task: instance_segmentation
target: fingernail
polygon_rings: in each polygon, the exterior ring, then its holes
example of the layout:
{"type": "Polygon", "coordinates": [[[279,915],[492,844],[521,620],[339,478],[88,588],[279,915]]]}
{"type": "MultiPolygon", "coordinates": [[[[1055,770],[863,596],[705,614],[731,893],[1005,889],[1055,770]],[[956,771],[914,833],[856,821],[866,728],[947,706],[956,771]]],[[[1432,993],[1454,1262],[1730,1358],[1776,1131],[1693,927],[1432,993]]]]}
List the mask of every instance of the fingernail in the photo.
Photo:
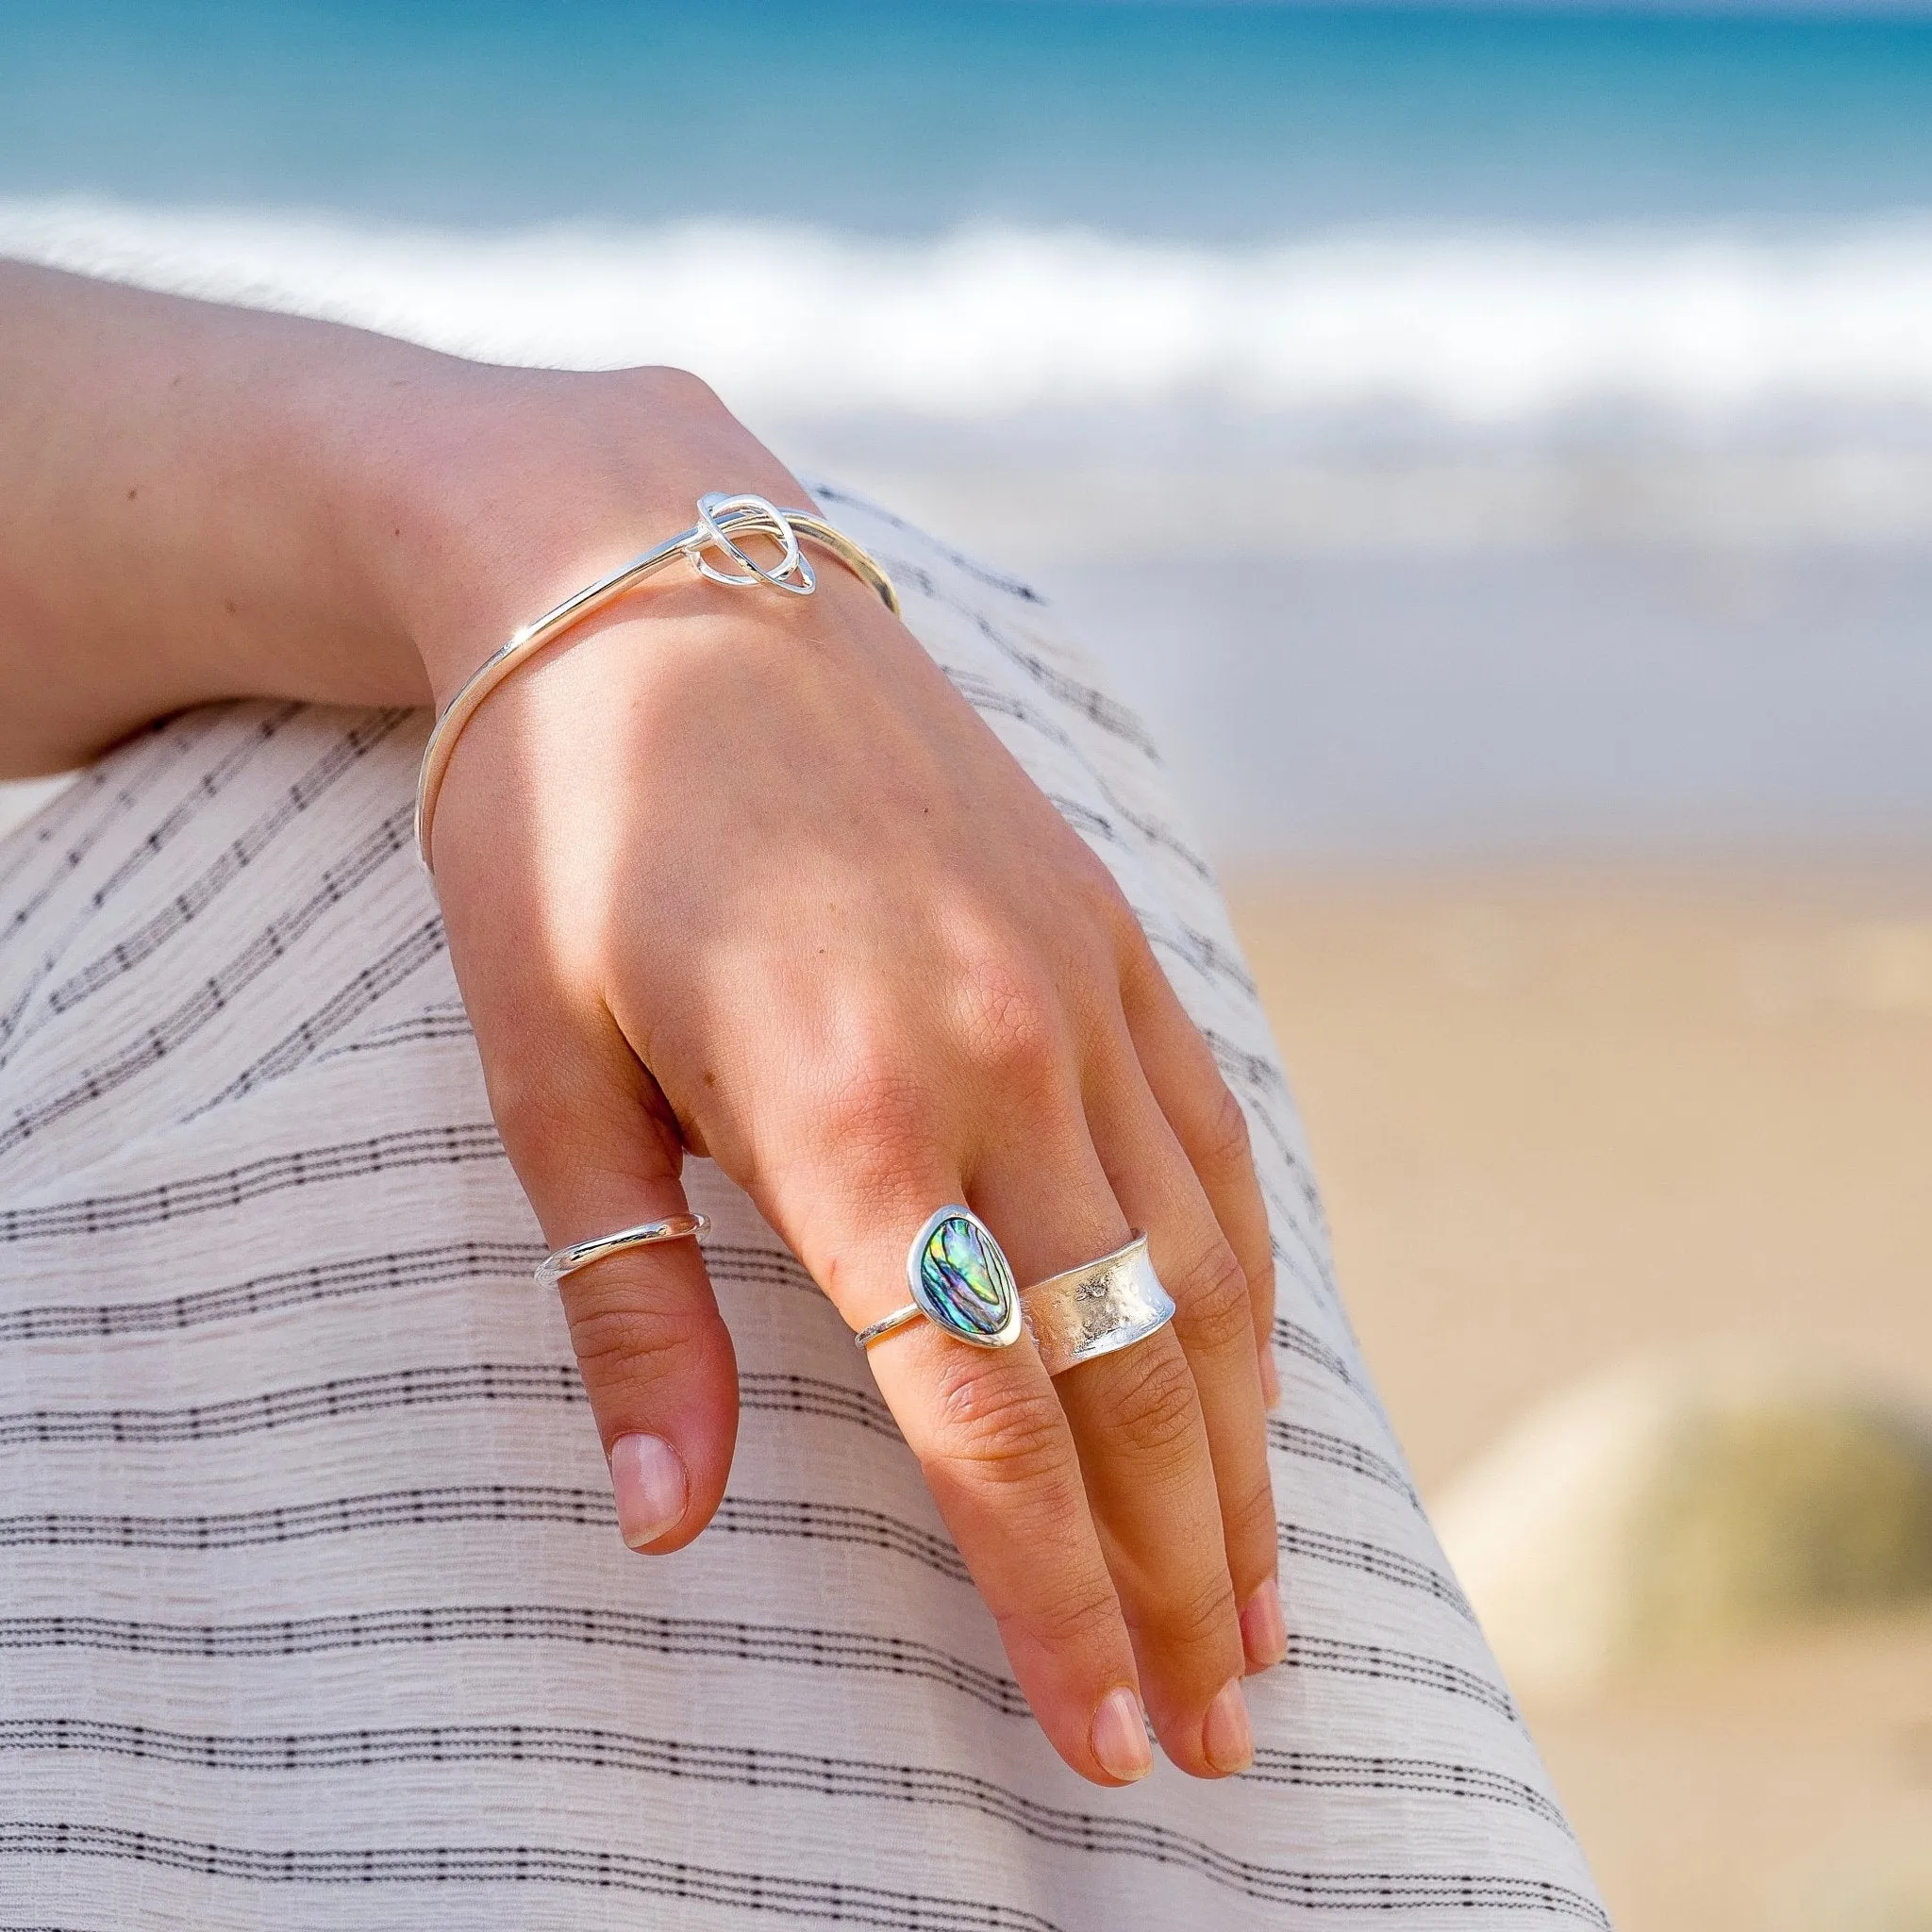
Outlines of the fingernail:
{"type": "Polygon", "coordinates": [[[1152,1757],[1141,1702],[1133,1690],[1124,1686],[1111,1690],[1101,1702],[1091,1725],[1091,1741],[1095,1757],[1108,1774],[1124,1782],[1135,1782],[1146,1776],[1152,1769],[1152,1757]]]}
{"type": "Polygon", "coordinates": [[[1287,1641],[1284,1618],[1276,1583],[1271,1580],[1257,1589],[1241,1613],[1240,1621],[1245,1653],[1251,1670],[1263,1671],[1280,1662],[1286,1655],[1287,1641]]]}
{"type": "Polygon", "coordinates": [[[641,1549],[672,1531],[684,1517],[688,1500],[688,1480],[683,1463],[670,1443],[652,1434],[630,1434],[617,1440],[609,1454],[609,1468],[621,1531],[625,1543],[634,1550],[641,1549]]]}
{"type": "Polygon", "coordinates": [[[1204,1725],[1203,1751],[1211,1768],[1226,1775],[1246,1770],[1254,1759],[1254,1745],[1248,1713],[1239,1679],[1231,1679],[1209,1706],[1204,1725]]]}
{"type": "Polygon", "coordinates": [[[1261,1385],[1266,1407],[1272,1411],[1278,1406],[1281,1396],[1280,1379],[1271,1348],[1263,1348],[1258,1355],[1261,1385]]]}

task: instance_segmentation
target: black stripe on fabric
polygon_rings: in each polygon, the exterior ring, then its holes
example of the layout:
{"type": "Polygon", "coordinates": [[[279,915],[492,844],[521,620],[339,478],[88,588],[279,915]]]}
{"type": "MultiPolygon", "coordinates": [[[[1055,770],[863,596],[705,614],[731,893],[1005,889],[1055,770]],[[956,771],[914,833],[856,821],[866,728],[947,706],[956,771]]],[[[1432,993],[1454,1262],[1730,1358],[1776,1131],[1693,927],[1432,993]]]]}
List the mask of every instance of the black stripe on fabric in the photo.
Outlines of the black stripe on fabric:
{"type": "Polygon", "coordinates": [[[1473,1624],[1477,1620],[1462,1592],[1452,1578],[1423,1562],[1384,1546],[1357,1539],[1342,1537],[1306,1525],[1284,1522],[1277,1524],[1277,1544],[1285,1554],[1351,1569],[1379,1580],[1430,1595],[1473,1624]]]}
{"type": "MultiPolygon", "coordinates": [[[[351,1257],[277,1272],[219,1288],[146,1302],[116,1304],[48,1304],[0,1314],[0,1342],[167,1332],[315,1302],[455,1281],[519,1276],[526,1281],[543,1251],[533,1243],[463,1241],[418,1249],[351,1257]]],[[[0,1211],[0,1234],[5,1232],[6,1216],[0,1211]]]]}
{"type": "Polygon", "coordinates": [[[883,506],[818,480],[808,486],[820,503],[843,503],[927,545],[966,575],[991,589],[1037,607],[1044,607],[1047,601],[1041,593],[1024,581],[955,549],[883,506]]]}
{"type": "Polygon", "coordinates": [[[196,714],[187,720],[148,726],[142,736],[111,760],[81,774],[71,790],[75,816],[85,804],[100,808],[97,815],[83,825],[59,856],[48,876],[11,913],[0,937],[0,945],[10,941],[85,862],[119,822],[148,791],[167,777],[213,729],[219,716],[196,714]]]}
{"type": "MultiPolygon", "coordinates": [[[[1302,1424],[1272,1417],[1268,1421],[1268,1436],[1271,1445],[1288,1454],[1326,1464],[1361,1476],[1397,1493],[1420,1511],[1421,1501],[1404,1471],[1391,1461],[1352,1440],[1302,1424]]],[[[0,1441],[4,1441],[4,1419],[0,1419],[0,1441]]]]}
{"type": "Polygon", "coordinates": [[[208,1101],[186,1117],[191,1120],[219,1106],[237,1100],[265,1082],[287,1074],[311,1058],[317,1047],[345,1028],[389,992],[447,949],[441,917],[433,914],[346,981],[318,1010],[296,1026],[208,1101]]]}
{"type": "Polygon", "coordinates": [[[433,1006],[348,1041],[338,1042],[316,1055],[317,1065],[340,1058],[379,1051],[401,1045],[471,1040],[473,1032],[467,1014],[458,1003],[445,1006],[433,1006]]]}
{"type": "MultiPolygon", "coordinates": [[[[211,767],[205,769],[189,793],[149,829],[88,899],[86,910],[71,928],[70,938],[85,930],[86,918],[102,910],[186,829],[305,708],[291,703],[258,720],[252,730],[211,767]]],[[[44,955],[0,1022],[0,1046],[8,1049],[0,1058],[1,1066],[19,1043],[14,1034],[39,988],[56,972],[64,954],[65,943],[58,943],[44,955]]],[[[105,780],[98,767],[70,786],[70,795],[87,796],[90,779],[96,791],[105,780]]],[[[59,1012],[59,991],[57,987],[43,1017],[59,1012]]]]}
{"type": "Polygon", "coordinates": [[[278,1191],[396,1171],[506,1158],[493,1124],[484,1122],[414,1129],[268,1157],[222,1171],[126,1191],[31,1208],[0,1209],[0,1241],[76,1237],[167,1223],[201,1213],[232,1208],[278,1191]]]}
{"type": "Polygon", "coordinates": [[[1273,1345],[1298,1356],[1321,1369],[1380,1411],[1373,1389],[1346,1357],[1311,1330],[1284,1317],[1277,1317],[1272,1331],[1273,1345]]]}
{"type": "MultiPolygon", "coordinates": [[[[146,960],[210,907],[232,882],[268,850],[277,837],[328,792],[335,783],[389,737],[411,714],[405,709],[375,713],[343,733],[279,794],[272,807],[232,841],[204,872],[135,930],[53,991],[49,1003],[55,1011],[65,1012],[146,960]]],[[[273,721],[275,730],[306,707],[294,707],[273,721]]]]}
{"type": "Polygon", "coordinates": [[[1395,1682],[1429,1689],[1481,1705],[1521,1728],[1523,1719],[1512,1698],[1492,1679],[1450,1661],[1374,1644],[1291,1633],[1285,1663],[1291,1668],[1395,1682]]]}
{"type": "Polygon", "coordinates": [[[1270,1335],[1273,1345],[1309,1362],[1347,1389],[1382,1425],[1390,1441],[1393,1441],[1393,1431],[1376,1391],[1357,1365],[1311,1330],[1283,1316],[1277,1316],[1270,1335]]]}
{"type": "MultiPolygon", "coordinates": [[[[138,1655],[233,1659],[317,1655],[338,1651],[482,1642],[556,1641],[673,1656],[697,1656],[914,1676],[954,1689],[1000,1714],[1024,1717],[1028,1707],[1013,1681],[911,1640],[853,1632],[679,1619],[583,1607],[545,1606],[433,1607],[226,1625],[196,1625],[74,1615],[0,1619],[0,1650],[86,1649],[138,1655]]],[[[1409,1685],[1478,1704],[1520,1728],[1523,1720],[1507,1691],[1490,1678],[1446,1660],[1379,1645],[1291,1632],[1284,1663],[1290,1668],[1409,1685]]]]}
{"type": "MultiPolygon", "coordinates": [[[[227,1286],[143,1303],[44,1305],[0,1314],[0,1341],[159,1332],[361,1293],[480,1277],[517,1277],[523,1287],[544,1252],[536,1243],[462,1241],[348,1258],[265,1274],[227,1286]]],[[[794,1258],[763,1247],[705,1242],[705,1256],[714,1281],[734,1285],[777,1286],[818,1294],[817,1285],[794,1258]]],[[[477,1144],[458,1158],[487,1158],[496,1146],[493,1126],[477,1126],[477,1144]]],[[[337,1174],[328,1158],[342,1150],[324,1149],[310,1158],[337,1174]]],[[[0,1209],[0,1240],[9,1233],[9,1212],[0,1209]]],[[[11,1238],[24,1239],[42,1232],[35,1225],[11,1238]]],[[[13,1211],[14,1216],[68,1209],[13,1211]]],[[[257,1176],[248,1169],[242,1177],[249,1183],[257,1176]]],[[[112,1206],[128,1197],[109,1197],[112,1206]]]]}
{"type": "Polygon", "coordinates": [[[1158,748],[1135,711],[1098,688],[1074,677],[1011,638],[983,609],[950,593],[925,566],[909,560],[882,558],[899,589],[919,594],[968,620],[992,647],[1024,673],[1046,694],[1111,736],[1137,748],[1156,766],[1162,763],[1158,748]]]}
{"type": "MultiPolygon", "coordinates": [[[[575,1364],[479,1364],[417,1367],[283,1389],[220,1403],[176,1408],[47,1409],[0,1414],[0,1444],[81,1445],[109,1442],[142,1445],[213,1440],[397,1409],[475,1403],[560,1403],[584,1407],[588,1400],[575,1364]]],[[[902,1440],[887,1407],[876,1396],[814,1377],[778,1373],[741,1374],[739,1396],[743,1409],[801,1414],[853,1424],[894,1441],[902,1440]]]]}
{"type": "Polygon", "coordinates": [[[950,1689],[1004,1716],[1025,1717],[1029,1708],[1013,1680],[913,1639],[804,1626],[770,1625],[556,1606],[442,1606],[222,1625],[196,1625],[72,1615],[0,1618],[0,1651],[53,1648],[111,1651],[136,1655],[232,1659],[307,1656],[343,1651],[481,1642],[556,1642],[645,1653],[918,1678],[950,1689]]]}
{"type": "MultiPolygon", "coordinates": [[[[1252,1114],[1260,1121],[1286,1163],[1307,1215],[1307,1226],[1324,1236],[1328,1233],[1324,1208],[1313,1179],[1299,1152],[1273,1111],[1275,1104],[1292,1105],[1285,1075],[1271,1057],[1248,1048],[1211,1028],[1201,1029],[1220,1071],[1230,1085],[1247,1095],[1252,1114]]],[[[1296,1230],[1306,1241],[1308,1235],[1298,1223],[1296,1230]]]]}
{"type": "MultiPolygon", "coordinates": [[[[108,782],[106,775],[97,765],[75,774],[72,781],[35,811],[0,837],[0,892],[5,892],[33,861],[59,840],[73,820],[97,800],[108,782]]],[[[0,944],[12,936],[31,914],[10,918],[6,935],[0,935],[0,944]]]]}
{"type": "Polygon", "coordinates": [[[575,1364],[481,1364],[414,1367],[385,1374],[339,1378],[208,1405],[171,1409],[41,1410],[0,1415],[0,1447],[24,1442],[75,1445],[107,1442],[144,1445],[214,1440],[363,1414],[449,1404],[511,1402],[586,1404],[587,1398],[575,1364]]]}
{"type": "Polygon", "coordinates": [[[327,913],[343,904],[381,868],[410,846],[413,806],[399,809],[350,851],[340,864],[325,869],[315,889],[305,901],[272,922],[221,969],[202,982],[188,998],[146,1026],[110,1060],[87,1072],[75,1084],[29,1109],[19,1109],[0,1136],[0,1155],[8,1153],[48,1126],[104,1099],[187,1045],[249,986],[265,974],[327,913]]]}
{"type": "MultiPolygon", "coordinates": [[[[1263,1899],[1288,1896],[1308,1874],[1243,1859],[1161,1824],[1065,1809],[952,1769],[657,1738],[602,1729],[528,1724],[451,1725],[251,1736],[195,1734],[76,1718],[0,1719],[0,1751],[86,1753],[215,1771],[292,1774],[396,1766],[544,1763],[758,1790],[781,1789],[827,1799],[968,1809],[1040,1842],[1093,1856],[1130,1856],[1193,1872],[1229,1890],[1263,1899]]],[[[1535,1786],[1476,1767],[1433,1760],[1263,1751],[1246,1776],[1256,1781],[1318,1789],[1397,1790],[1457,1802],[1491,1802],[1526,1811],[1572,1837],[1561,1811],[1535,1786]]]]}
{"type": "Polygon", "coordinates": [[[707,1267],[713,1279],[741,1286],[779,1286],[821,1295],[818,1284],[799,1261],[788,1253],[764,1246],[726,1243],[706,1238],[701,1244],[707,1267]]]}
{"type": "Polygon", "coordinates": [[[24,1822],[0,1824],[0,1857],[74,1857],[124,1860],[228,1880],[276,1885],[466,1884],[549,1884],[589,1887],[779,1915],[793,1923],[819,1921],[926,1932],[1058,1932],[1050,1920],[995,1904],[890,1890],[870,1885],[724,1870],[632,1854],[531,1845],[260,1849],[194,1841],[114,1826],[82,1824],[24,1822]]]}
{"type": "MultiPolygon", "coordinates": [[[[108,1547],[196,1551],[272,1546],[373,1530],[472,1524],[528,1524],[615,1527],[618,1519],[608,1491],[545,1486],[491,1484],[402,1490],[237,1512],[164,1516],[37,1512],[0,1517],[0,1548],[108,1547]]],[[[909,1558],[954,1582],[968,1583],[971,1577],[951,1541],[878,1510],[804,1499],[725,1496],[708,1526],[709,1533],[781,1538],[866,1547],[909,1558]]]]}
{"type": "Polygon", "coordinates": [[[1135,915],[1150,941],[1184,960],[1205,978],[1219,980],[1235,988],[1251,1002],[1259,1004],[1258,987],[1239,954],[1210,935],[1202,932],[1173,916],[1134,908],[1135,915]]]}
{"type": "MultiPolygon", "coordinates": [[[[627,1854],[524,1845],[260,1850],[175,1839],[106,1824],[26,1822],[0,1824],[0,1857],[75,1856],[128,1859],[216,1877],[275,1884],[572,1883],[783,1915],[793,1923],[814,1920],[927,1932],[1058,1932],[1051,1921],[998,1904],[763,1873],[741,1873],[627,1854]]],[[[1480,1912],[1539,1912],[1611,1932],[1610,1919],[1592,1899],[1552,1881],[1503,1874],[1297,1873],[1283,1901],[1305,1908],[1384,1913],[1431,1907],[1480,1912]]]]}
{"type": "Polygon", "coordinates": [[[767,1412],[787,1411],[854,1424],[894,1442],[903,1442],[903,1435],[884,1402],[874,1393],[819,1378],[782,1373],[742,1373],[740,1379],[741,1406],[767,1412]]]}
{"type": "Polygon", "coordinates": [[[708,1530],[859,1545],[905,1557],[954,1582],[971,1584],[970,1574],[949,1536],[929,1532],[880,1511],[851,1506],[827,1504],[803,1499],[756,1499],[727,1495],[721,1503],[708,1530]]]}
{"type": "Polygon", "coordinates": [[[1499,1804],[1532,1813],[1570,1837],[1574,1835],[1559,1807],[1534,1785],[1478,1766],[1432,1759],[1259,1749],[1246,1776],[1257,1781],[1316,1789],[1395,1790],[1417,1794],[1499,1804]]]}
{"type": "MultiPolygon", "coordinates": [[[[577,1370],[571,1364],[480,1364],[423,1366],[281,1389],[214,1404],[172,1409],[36,1410],[0,1415],[0,1447],[26,1442],[75,1445],[108,1441],[137,1445],[215,1440],[364,1414],[463,1403],[539,1402],[584,1405],[587,1400],[577,1370]]],[[[743,1374],[740,1381],[741,1407],[758,1411],[800,1413],[853,1424],[897,1442],[902,1437],[884,1404],[869,1393],[816,1378],[788,1374],[743,1374]]],[[[1352,1440],[1271,1417],[1268,1439],[1276,1449],[1362,1475],[1421,1506],[1412,1488],[1397,1466],[1352,1440]]]]}
{"type": "MultiPolygon", "coordinates": [[[[1134,812],[1110,794],[1106,801],[1115,816],[1124,821],[1145,842],[1167,849],[1182,859],[1206,885],[1214,883],[1210,867],[1161,823],[1134,812]]],[[[1043,794],[1074,829],[1126,852],[1134,849],[1108,815],[1085,802],[1059,791],[1047,791],[1043,794]]]]}

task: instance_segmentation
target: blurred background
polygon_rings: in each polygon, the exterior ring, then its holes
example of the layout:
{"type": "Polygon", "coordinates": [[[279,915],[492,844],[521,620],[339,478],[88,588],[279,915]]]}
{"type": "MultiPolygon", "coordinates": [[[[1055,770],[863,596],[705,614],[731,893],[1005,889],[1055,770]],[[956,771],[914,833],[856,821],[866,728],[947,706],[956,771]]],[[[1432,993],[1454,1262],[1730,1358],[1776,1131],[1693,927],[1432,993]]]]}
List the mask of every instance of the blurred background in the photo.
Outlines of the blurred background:
{"type": "Polygon", "coordinates": [[[1358,1327],[1424,1489],[1524,1702],[1624,1931],[1901,1932],[1932,1925],[1932,13],[1151,4],[1023,0],[710,10],[589,0],[259,5],[0,0],[0,252],[365,323],[479,357],[587,366],[669,359],[699,370],[779,451],[1030,575],[1153,720],[1226,877],[1311,1128],[1358,1327]]]}

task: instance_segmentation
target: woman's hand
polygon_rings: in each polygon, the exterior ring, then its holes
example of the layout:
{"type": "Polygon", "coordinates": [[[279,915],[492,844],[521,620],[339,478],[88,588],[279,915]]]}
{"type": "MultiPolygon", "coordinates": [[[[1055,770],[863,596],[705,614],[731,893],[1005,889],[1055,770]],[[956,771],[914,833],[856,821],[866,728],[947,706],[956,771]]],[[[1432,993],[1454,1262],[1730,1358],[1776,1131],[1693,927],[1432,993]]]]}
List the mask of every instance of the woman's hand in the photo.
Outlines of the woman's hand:
{"type": "MultiPolygon", "coordinates": [[[[1241,1769],[1250,1749],[1238,1676],[1284,1653],[1261,1407],[1273,1285],[1268,1233],[1237,1109],[1108,874],[898,623],[845,571],[826,561],[811,599],[661,578],[521,672],[485,704],[457,747],[435,821],[437,879],[503,1139],[551,1240],[560,1245],[681,1208],[680,1149],[699,1148],[743,1186],[857,1330],[903,1303],[906,1246],[935,1208],[964,1200],[991,1223],[1024,1283],[1108,1253],[1138,1224],[1180,1310],[1170,1329],[1049,1382],[1029,1341],[987,1353],[917,1324],[876,1346],[871,1366],[999,1624],[1017,1676],[1061,1755],[1096,1782],[1130,1780],[1147,1767],[1137,1690],[1172,1757],[1197,1774],[1241,1769]]],[[[689,526],[696,496],[714,488],[800,503],[799,487],[699,384],[662,371],[581,376],[483,368],[353,330],[154,295],[0,262],[0,774],[63,769],[166,711],[239,694],[367,705],[443,701],[510,630],[650,542],[689,526]]],[[[661,1553],[696,1537],[719,1503],[736,1430],[734,1359],[693,1243],[614,1257],[565,1282],[564,1302],[630,1542],[661,1553]]]]}
{"type": "MultiPolygon", "coordinates": [[[[681,1209],[681,1148],[707,1154],[744,1188],[856,1330],[904,1304],[907,1244],[934,1208],[965,1201],[994,1228],[1022,1285],[1109,1252],[1142,1226],[1178,1316],[1152,1339],[1049,1380],[1030,1341],[984,1352],[921,1322],[874,1346],[870,1364],[1000,1629],[1018,1679],[1061,1756],[1095,1782],[1127,1782],[1148,1768],[1139,1697],[1174,1761],[1197,1775],[1242,1770],[1252,1750],[1239,1679],[1284,1652],[1261,1385],[1273,1296],[1269,1235],[1239,1111],[1109,875],[897,620],[841,567],[824,558],[809,600],[666,575],[519,673],[486,702],[456,749],[435,824],[436,878],[500,1130],[551,1241],[558,1246],[681,1209]]],[[[441,700],[511,626],[645,543],[686,525],[703,489],[751,490],[803,505],[801,488],[688,378],[505,376],[520,401],[459,441],[469,480],[446,496],[475,508],[449,551],[491,558],[419,622],[441,700]]],[[[700,1533],[724,1490],[737,1420],[734,1354],[691,1242],[617,1256],[563,1282],[564,1306],[632,1547],[668,1553],[700,1533]]]]}

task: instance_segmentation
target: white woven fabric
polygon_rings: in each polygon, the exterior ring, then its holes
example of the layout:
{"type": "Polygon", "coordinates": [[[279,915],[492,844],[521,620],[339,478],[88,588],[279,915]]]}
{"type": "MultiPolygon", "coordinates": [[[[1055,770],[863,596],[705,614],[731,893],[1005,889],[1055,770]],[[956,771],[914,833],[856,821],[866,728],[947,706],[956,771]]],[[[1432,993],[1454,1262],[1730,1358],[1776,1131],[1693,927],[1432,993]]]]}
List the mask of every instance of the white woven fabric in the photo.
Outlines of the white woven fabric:
{"type": "Polygon", "coordinates": [[[107,758],[0,850],[0,1924],[70,1928],[718,1927],[839,1924],[941,1932],[1357,1924],[1607,1926],[1580,1852],[1422,1511],[1343,1316],[1300,1129],[1215,885],[1176,824],[1149,740],[1049,625],[1040,599],[833,491],[827,505],[893,572],[915,631],[1118,876],[1249,1111],[1279,1252],[1282,1411],[1272,1425],[1290,1659],[1251,1687],[1259,1754],[1242,1779],[1200,1785],[1161,1765],[1141,1788],[1103,1793],[1062,1768],[1025,1714],[991,1624],[841,1319],[736,1189],[702,1161],[690,1175],[714,1281],[740,1351],[745,1411],[729,1494],[716,1524],[685,1555],[648,1561],[626,1553],[557,1306],[527,1276],[541,1241],[495,1137],[432,897],[408,842],[422,717],[245,704],[178,718],[107,758]]]}

